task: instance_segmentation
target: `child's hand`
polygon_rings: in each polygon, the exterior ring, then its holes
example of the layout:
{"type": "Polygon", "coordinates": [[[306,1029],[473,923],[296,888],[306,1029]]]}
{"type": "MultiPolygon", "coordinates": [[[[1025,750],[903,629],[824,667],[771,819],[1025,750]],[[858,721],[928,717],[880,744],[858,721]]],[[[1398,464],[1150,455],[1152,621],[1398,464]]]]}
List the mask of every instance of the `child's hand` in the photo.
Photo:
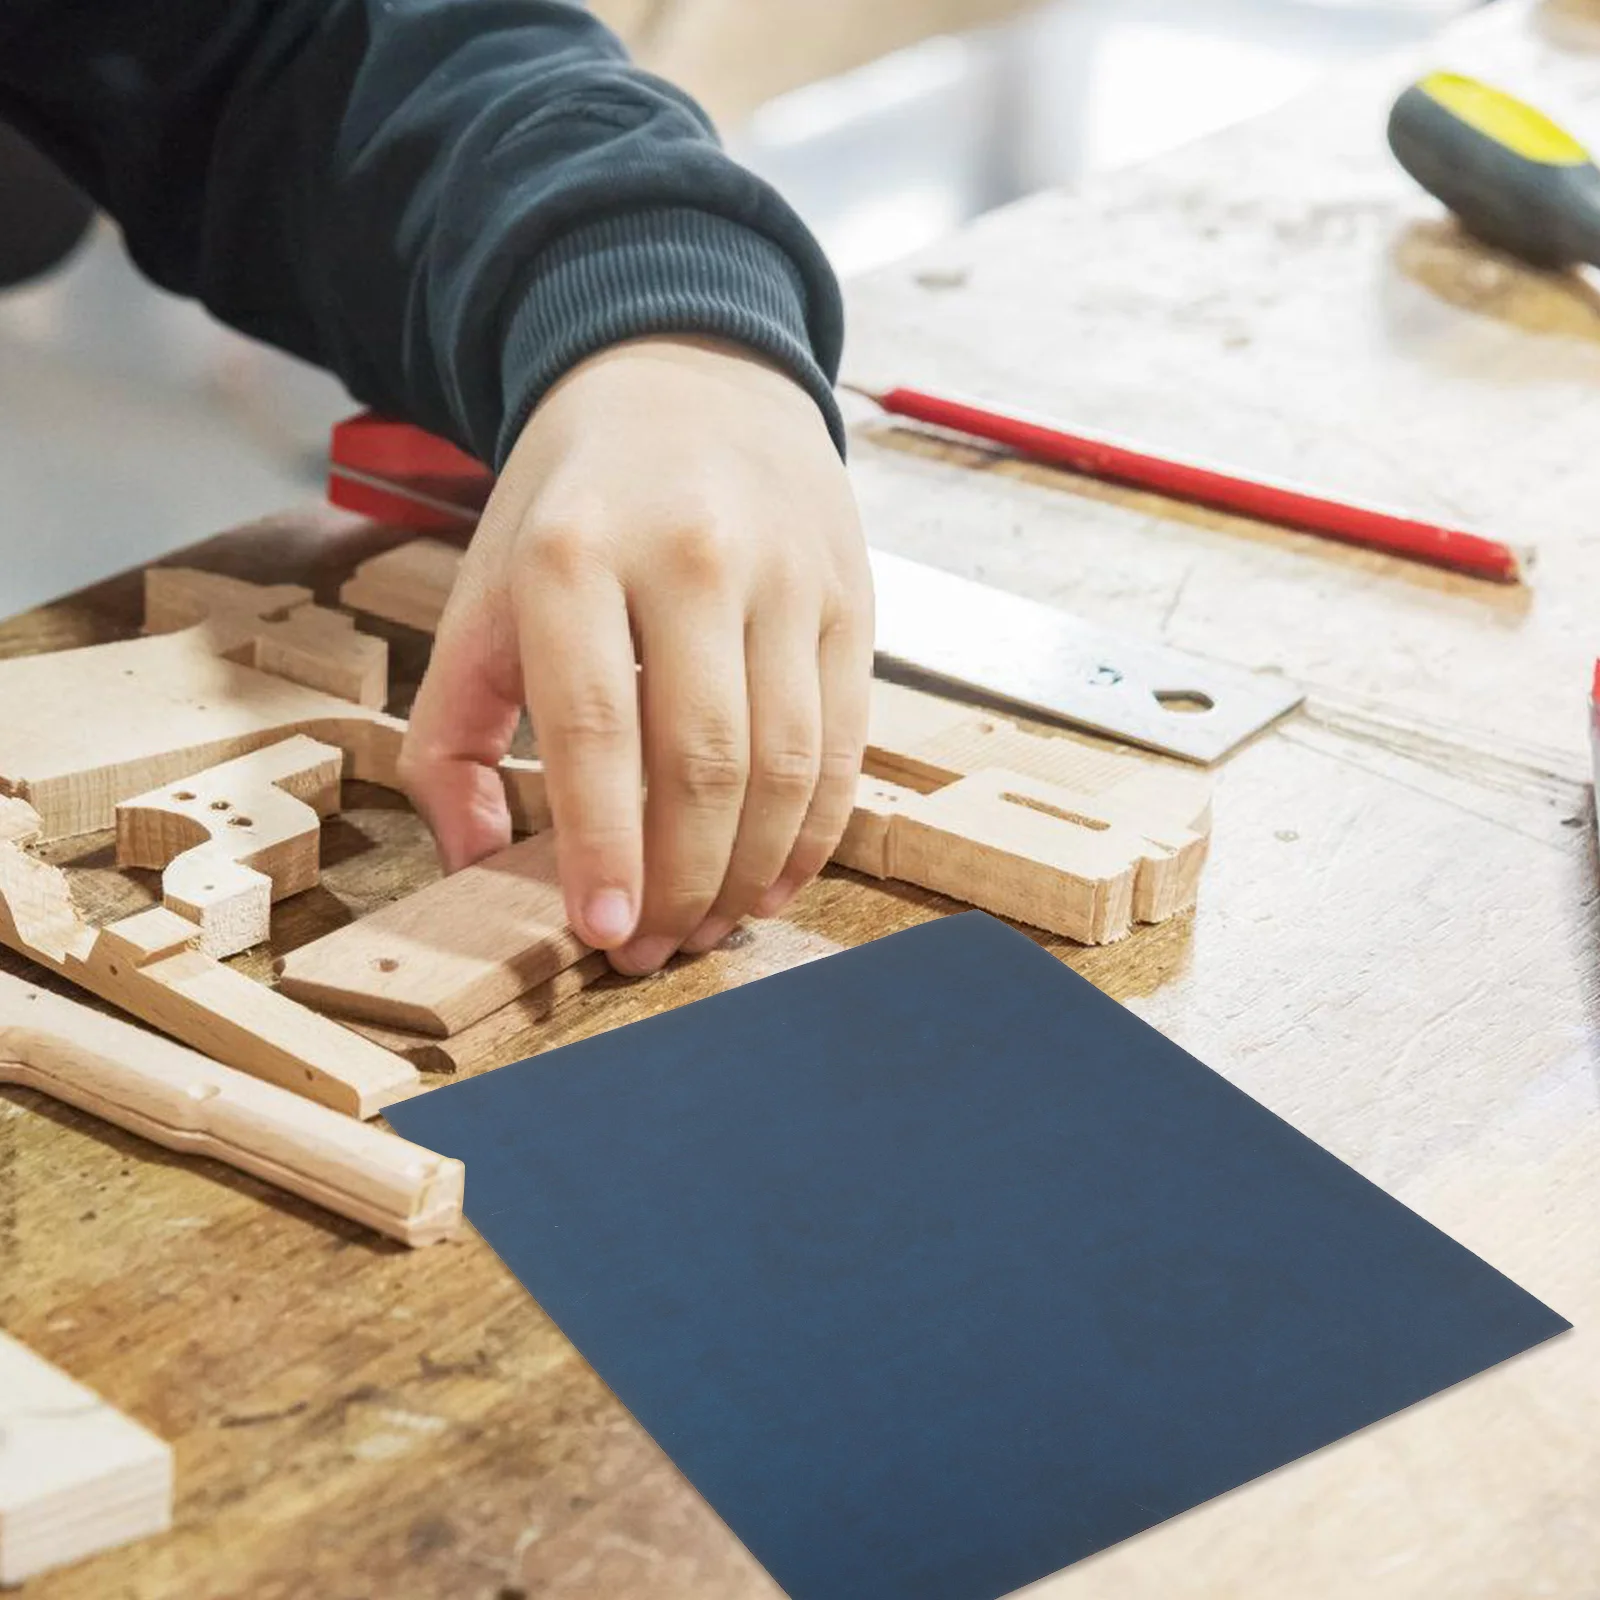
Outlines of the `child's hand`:
{"type": "Polygon", "coordinates": [[[649,339],[616,346],[571,371],[538,406],[508,461],[465,561],[413,711],[404,764],[406,782],[451,871],[506,843],[511,832],[494,766],[506,751],[524,703],[533,720],[558,834],[563,885],[574,928],[629,974],[656,970],[677,948],[709,949],[748,912],[770,916],[828,860],[851,813],[866,731],[872,658],[872,594],[865,548],[848,480],[815,402],[784,374],[736,348],[687,339],[649,339]],[[641,756],[649,803],[641,805],[641,756]]]}

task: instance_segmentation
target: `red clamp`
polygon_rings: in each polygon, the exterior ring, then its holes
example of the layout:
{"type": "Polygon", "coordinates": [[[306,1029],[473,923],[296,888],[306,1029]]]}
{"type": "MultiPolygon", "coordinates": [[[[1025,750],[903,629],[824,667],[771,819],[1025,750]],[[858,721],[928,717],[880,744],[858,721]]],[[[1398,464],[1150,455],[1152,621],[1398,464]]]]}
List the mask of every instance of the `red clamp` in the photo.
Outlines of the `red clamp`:
{"type": "Polygon", "coordinates": [[[333,505],[385,523],[427,532],[469,529],[476,525],[495,478],[484,465],[446,441],[419,428],[364,412],[337,424],[331,434],[327,498],[333,505]]]}

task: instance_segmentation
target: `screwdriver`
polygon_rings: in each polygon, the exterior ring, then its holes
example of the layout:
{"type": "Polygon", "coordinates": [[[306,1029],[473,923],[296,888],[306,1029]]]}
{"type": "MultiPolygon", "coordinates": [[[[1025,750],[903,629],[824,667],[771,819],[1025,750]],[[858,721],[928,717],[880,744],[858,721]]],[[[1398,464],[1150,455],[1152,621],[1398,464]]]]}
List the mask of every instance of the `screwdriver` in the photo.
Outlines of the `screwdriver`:
{"type": "Polygon", "coordinates": [[[1481,240],[1541,269],[1565,269],[1580,264],[1600,264],[1600,172],[1583,145],[1543,113],[1509,94],[1473,78],[1440,71],[1408,87],[1393,107],[1388,128],[1389,145],[1406,172],[1454,213],[1466,229],[1481,240]]]}

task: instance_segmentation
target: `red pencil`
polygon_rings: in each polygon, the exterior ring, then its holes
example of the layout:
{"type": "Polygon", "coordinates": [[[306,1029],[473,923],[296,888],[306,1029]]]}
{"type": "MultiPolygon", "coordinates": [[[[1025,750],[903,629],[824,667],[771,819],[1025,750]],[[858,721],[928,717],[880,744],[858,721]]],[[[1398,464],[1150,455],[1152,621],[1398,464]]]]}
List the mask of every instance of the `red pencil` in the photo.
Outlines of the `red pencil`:
{"type": "Polygon", "coordinates": [[[1368,506],[1331,499],[1305,489],[1270,481],[1248,479],[1217,468],[1158,456],[1127,444],[1067,432],[1045,421],[996,411],[977,404],[900,387],[880,393],[846,386],[876,402],[886,412],[992,442],[1037,461],[1101,479],[1453,569],[1489,580],[1511,583],[1521,580],[1523,562],[1514,548],[1484,536],[1368,506]]]}

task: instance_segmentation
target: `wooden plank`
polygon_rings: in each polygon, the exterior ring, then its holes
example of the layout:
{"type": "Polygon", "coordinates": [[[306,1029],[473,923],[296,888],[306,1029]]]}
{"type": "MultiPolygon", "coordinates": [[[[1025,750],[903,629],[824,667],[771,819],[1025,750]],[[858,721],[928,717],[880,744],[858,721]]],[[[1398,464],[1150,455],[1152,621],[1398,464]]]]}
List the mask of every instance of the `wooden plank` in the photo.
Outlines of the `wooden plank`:
{"type": "Polygon", "coordinates": [[[321,819],[338,810],[343,754],[339,749],[299,736],[118,804],[116,813],[118,867],[162,870],[163,904],[201,928],[200,950],[220,960],[266,941],[270,930],[270,904],[315,886],[318,881],[321,819]]]}
{"type": "Polygon", "coordinates": [[[0,943],[221,1062],[357,1117],[368,1118],[417,1085],[417,1073],[408,1063],[201,953],[196,925],[159,907],[96,930],[80,919],[62,871],[31,855],[28,810],[14,802],[0,813],[0,943]]]}
{"type": "Polygon", "coordinates": [[[169,1149],[218,1160],[414,1247],[449,1238],[460,1223],[464,1178],[462,1164],[211,1060],[197,1052],[0,971],[0,1081],[30,1087],[169,1149]]]}
{"type": "Polygon", "coordinates": [[[555,835],[547,832],[520,842],[287,955],[279,965],[279,989],[285,994],[341,1016],[442,1038],[455,1034],[573,965],[589,951],[569,927],[557,873],[555,835]]]}
{"type": "Polygon", "coordinates": [[[0,1585],[10,1586],[94,1554],[167,1531],[172,1524],[173,1458],[170,1446],[0,1330],[0,1585]]]}
{"type": "Polygon", "coordinates": [[[421,1072],[475,1075],[537,1054],[549,1044],[549,1022],[563,1004],[611,970],[604,952],[595,951],[464,1029],[442,1038],[352,1020],[347,1026],[409,1062],[421,1072]]]}
{"type": "MultiPolygon", "coordinates": [[[[71,836],[112,825],[115,804],[300,733],[343,749],[348,759],[346,776],[399,789],[397,765],[406,724],[375,707],[353,703],[281,675],[278,669],[337,664],[349,635],[348,619],[316,623],[311,643],[293,629],[287,644],[250,610],[270,612],[303,591],[290,586],[243,586],[257,595],[247,607],[235,588],[193,583],[194,574],[152,569],[157,624],[172,624],[220,593],[230,609],[179,631],[0,662],[0,793],[26,799],[39,814],[46,839],[71,836]],[[284,646],[265,651],[263,637],[284,646]],[[329,636],[339,648],[325,654],[329,636]]],[[[549,824],[541,770],[536,763],[509,759],[501,765],[515,827],[530,832],[549,824]]]]}

